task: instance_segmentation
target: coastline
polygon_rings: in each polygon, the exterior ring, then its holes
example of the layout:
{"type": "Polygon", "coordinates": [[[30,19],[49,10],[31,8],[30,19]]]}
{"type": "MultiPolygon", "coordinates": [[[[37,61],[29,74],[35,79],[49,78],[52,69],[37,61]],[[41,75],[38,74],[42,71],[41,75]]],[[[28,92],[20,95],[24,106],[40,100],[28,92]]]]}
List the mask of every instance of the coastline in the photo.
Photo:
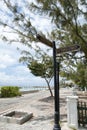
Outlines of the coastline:
{"type": "Polygon", "coordinates": [[[23,91],[22,89],[21,93],[24,94],[35,93],[41,91],[39,90],[33,90],[23,91]]]}

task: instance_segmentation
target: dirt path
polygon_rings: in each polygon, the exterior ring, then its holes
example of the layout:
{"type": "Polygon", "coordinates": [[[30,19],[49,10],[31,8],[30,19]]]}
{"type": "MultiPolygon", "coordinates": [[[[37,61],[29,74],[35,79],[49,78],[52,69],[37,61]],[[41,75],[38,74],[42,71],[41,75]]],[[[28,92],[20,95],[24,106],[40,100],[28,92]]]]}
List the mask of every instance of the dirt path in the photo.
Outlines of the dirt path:
{"type": "MultiPolygon", "coordinates": [[[[51,130],[53,129],[54,121],[54,99],[50,97],[49,91],[40,91],[36,93],[34,93],[26,94],[21,97],[11,98],[1,98],[0,101],[0,113],[2,113],[6,111],[15,110],[21,111],[32,112],[33,114],[33,118],[29,121],[20,126],[21,125],[13,124],[9,124],[11,123],[7,124],[2,122],[0,122],[0,130],[46,130],[50,129],[51,130]]],[[[61,117],[61,121],[66,121],[66,116],[67,112],[66,105],[66,99],[67,93],[63,92],[61,90],[60,95],[60,109],[61,117]]],[[[67,130],[69,129],[65,129],[63,130],[67,130]]]]}

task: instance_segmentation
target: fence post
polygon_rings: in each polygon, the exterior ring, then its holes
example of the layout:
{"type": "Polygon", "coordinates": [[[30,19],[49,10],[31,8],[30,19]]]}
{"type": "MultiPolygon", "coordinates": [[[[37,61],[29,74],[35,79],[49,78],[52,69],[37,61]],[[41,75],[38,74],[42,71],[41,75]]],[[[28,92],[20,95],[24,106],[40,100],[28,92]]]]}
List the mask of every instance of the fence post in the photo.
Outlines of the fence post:
{"type": "Polygon", "coordinates": [[[76,129],[77,130],[78,130],[78,115],[77,106],[78,96],[67,96],[67,122],[69,127],[72,127],[76,129]]]}

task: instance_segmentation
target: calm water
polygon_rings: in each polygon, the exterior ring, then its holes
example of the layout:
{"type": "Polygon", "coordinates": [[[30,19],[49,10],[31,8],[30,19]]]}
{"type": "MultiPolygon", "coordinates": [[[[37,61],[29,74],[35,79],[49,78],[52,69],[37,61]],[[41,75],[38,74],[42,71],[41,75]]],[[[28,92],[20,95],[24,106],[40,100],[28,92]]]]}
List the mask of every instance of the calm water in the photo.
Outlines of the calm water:
{"type": "Polygon", "coordinates": [[[47,87],[41,87],[43,86],[39,87],[39,86],[34,87],[30,87],[26,86],[28,87],[22,87],[21,86],[20,91],[25,91],[38,90],[45,90],[49,88],[47,87]]]}

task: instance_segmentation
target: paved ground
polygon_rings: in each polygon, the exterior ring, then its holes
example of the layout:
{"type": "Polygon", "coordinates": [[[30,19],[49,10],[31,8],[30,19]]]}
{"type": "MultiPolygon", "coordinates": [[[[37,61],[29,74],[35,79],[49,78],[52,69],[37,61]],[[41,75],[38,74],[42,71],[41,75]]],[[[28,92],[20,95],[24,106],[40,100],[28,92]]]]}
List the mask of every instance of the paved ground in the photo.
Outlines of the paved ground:
{"type": "MultiPolygon", "coordinates": [[[[42,91],[34,93],[25,94],[21,97],[9,98],[1,98],[0,101],[0,114],[4,113],[11,110],[24,111],[30,113],[28,112],[32,112],[33,114],[33,118],[25,123],[21,125],[9,123],[0,122],[0,130],[49,130],[53,130],[54,122],[54,102],[53,98],[48,97],[50,96],[49,91],[45,90],[47,91],[42,91]]],[[[61,121],[61,130],[71,130],[71,129],[67,127],[67,120],[66,113],[67,115],[66,100],[66,96],[72,93],[68,91],[65,92],[66,91],[62,91],[64,90],[60,91],[60,105],[61,121]]]]}

